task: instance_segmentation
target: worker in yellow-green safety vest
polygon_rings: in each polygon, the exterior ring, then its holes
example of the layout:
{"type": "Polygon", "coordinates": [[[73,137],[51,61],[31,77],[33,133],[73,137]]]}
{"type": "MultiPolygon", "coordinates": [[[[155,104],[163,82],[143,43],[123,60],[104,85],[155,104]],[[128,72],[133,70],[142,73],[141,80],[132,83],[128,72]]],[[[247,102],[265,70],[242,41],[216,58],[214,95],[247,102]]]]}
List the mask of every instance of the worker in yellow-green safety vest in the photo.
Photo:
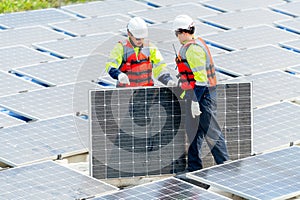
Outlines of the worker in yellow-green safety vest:
{"type": "Polygon", "coordinates": [[[185,128],[190,140],[190,145],[188,151],[188,166],[185,171],[190,172],[203,168],[201,150],[202,144],[205,139],[217,164],[220,164],[229,159],[225,140],[220,127],[217,121],[217,102],[216,85],[217,83],[213,61],[209,49],[204,41],[200,38],[195,38],[195,24],[191,17],[184,15],[178,15],[173,22],[173,29],[177,38],[182,45],[176,58],[176,63],[178,68],[180,87],[184,90],[186,102],[186,117],[185,128]]]}
{"type": "Polygon", "coordinates": [[[150,86],[154,85],[153,77],[164,84],[168,86],[177,86],[175,82],[165,68],[166,68],[166,63],[163,62],[163,58],[161,54],[155,45],[150,42],[145,40],[146,37],[148,37],[148,29],[147,25],[143,19],[139,17],[133,17],[129,22],[127,26],[127,30],[128,38],[126,41],[117,43],[111,52],[108,62],[106,64],[106,70],[112,78],[117,80],[117,87],[127,87],[150,86]]]}

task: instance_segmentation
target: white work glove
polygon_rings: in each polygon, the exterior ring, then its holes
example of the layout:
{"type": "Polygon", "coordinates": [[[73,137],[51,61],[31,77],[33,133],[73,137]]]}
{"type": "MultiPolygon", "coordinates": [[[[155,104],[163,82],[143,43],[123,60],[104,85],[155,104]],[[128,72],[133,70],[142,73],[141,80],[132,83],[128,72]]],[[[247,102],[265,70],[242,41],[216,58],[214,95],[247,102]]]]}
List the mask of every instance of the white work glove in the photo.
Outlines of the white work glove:
{"type": "Polygon", "coordinates": [[[167,86],[173,87],[177,86],[176,82],[172,80],[170,80],[167,82],[167,86]]]}
{"type": "Polygon", "coordinates": [[[192,101],[191,104],[191,113],[193,118],[195,118],[195,117],[200,115],[201,113],[200,109],[199,104],[198,102],[192,101]]]}
{"type": "Polygon", "coordinates": [[[130,82],[128,76],[124,73],[120,73],[118,76],[118,81],[123,84],[128,84],[129,86],[130,82]]]}

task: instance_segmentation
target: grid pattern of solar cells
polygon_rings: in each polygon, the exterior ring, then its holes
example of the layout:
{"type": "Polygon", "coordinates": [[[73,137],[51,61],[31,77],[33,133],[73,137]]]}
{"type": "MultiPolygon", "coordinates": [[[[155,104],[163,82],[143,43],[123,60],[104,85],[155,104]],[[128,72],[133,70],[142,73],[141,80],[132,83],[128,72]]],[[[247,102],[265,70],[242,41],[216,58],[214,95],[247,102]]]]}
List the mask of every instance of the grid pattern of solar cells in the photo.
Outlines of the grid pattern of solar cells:
{"type": "Polygon", "coordinates": [[[285,149],[251,157],[243,159],[226,164],[186,174],[188,177],[204,183],[209,184],[215,187],[232,193],[245,198],[253,200],[286,199],[296,196],[300,194],[299,187],[300,189],[300,158],[300,147],[291,147],[285,149]]]}
{"type": "Polygon", "coordinates": [[[0,84],[0,97],[4,96],[21,92],[25,92],[25,91],[38,89],[42,88],[42,87],[36,84],[29,82],[23,80],[11,74],[8,74],[0,71],[0,79],[2,84],[0,84]]]}
{"type": "Polygon", "coordinates": [[[42,25],[46,25],[49,23],[54,22],[65,21],[74,19],[78,19],[78,18],[60,10],[59,9],[49,8],[50,9],[36,10],[20,12],[10,13],[3,15],[0,16],[0,24],[2,24],[8,27],[13,28],[29,26],[42,25]]]}
{"type": "Polygon", "coordinates": [[[28,65],[36,64],[54,60],[56,60],[56,58],[42,53],[38,51],[36,51],[27,47],[23,46],[19,45],[21,46],[16,46],[10,47],[0,48],[1,61],[0,62],[0,70],[5,70],[5,71],[9,70],[13,68],[16,68],[28,65]]]}
{"type": "MultiPolygon", "coordinates": [[[[163,87],[162,88],[116,89],[97,91],[92,91],[90,96],[91,142],[91,165],[92,175],[97,178],[110,178],[131,177],[145,175],[157,175],[175,173],[185,168],[185,147],[186,143],[184,140],[185,132],[183,128],[185,106],[183,100],[178,96],[182,93],[176,89],[170,89],[163,87]]],[[[239,84],[222,84],[218,86],[218,119],[223,132],[225,136],[230,157],[233,160],[249,156],[252,152],[251,134],[251,90],[250,83],[241,83],[239,84]]],[[[215,164],[209,150],[208,145],[204,144],[203,154],[205,166],[210,166],[215,164]]]]}
{"type": "Polygon", "coordinates": [[[92,2],[83,4],[79,4],[64,6],[62,8],[63,10],[85,17],[91,17],[100,16],[111,15],[112,13],[127,14],[131,11],[136,10],[142,10],[152,8],[146,4],[137,1],[129,0],[124,1],[120,0],[111,0],[109,1],[104,1],[92,2]]]}
{"type": "Polygon", "coordinates": [[[164,22],[173,21],[177,15],[183,14],[187,14],[193,18],[194,20],[198,17],[209,15],[215,15],[219,13],[218,11],[212,10],[202,6],[202,5],[194,3],[183,3],[181,4],[177,4],[170,6],[166,7],[162,7],[154,9],[143,10],[139,11],[130,12],[128,13],[135,16],[139,16],[150,22],[155,23],[160,23],[164,22]],[[182,12],[184,11],[188,12],[186,13],[182,12]]]}
{"type": "Polygon", "coordinates": [[[288,145],[292,142],[295,143],[300,140],[300,135],[298,130],[300,129],[300,124],[298,123],[300,120],[300,107],[299,105],[287,102],[283,102],[278,104],[273,105],[259,109],[254,109],[254,120],[253,143],[254,152],[259,153],[276,148],[284,145],[288,145]]]}
{"type": "Polygon", "coordinates": [[[92,35],[84,37],[78,37],[64,40],[54,41],[39,43],[32,45],[36,48],[53,54],[65,58],[69,58],[79,56],[86,56],[90,55],[97,54],[109,55],[110,50],[113,48],[117,41],[122,41],[126,38],[112,33],[104,33],[100,34],[92,35]]]}
{"type": "Polygon", "coordinates": [[[95,80],[101,76],[105,68],[105,63],[108,58],[101,55],[92,55],[90,56],[86,56],[69,59],[65,59],[53,62],[51,62],[35,65],[19,68],[13,71],[26,76],[31,77],[44,83],[51,85],[61,85],[65,84],[78,82],[83,81],[90,81],[95,80]]]}
{"type": "Polygon", "coordinates": [[[220,0],[210,0],[212,1],[207,1],[203,2],[204,4],[205,5],[211,8],[217,9],[219,10],[228,12],[229,11],[238,11],[244,9],[262,7],[267,7],[271,5],[276,4],[282,3],[282,1],[280,0],[266,0],[262,1],[258,0],[243,0],[238,3],[234,0],[218,1],[220,0]]]}
{"type": "Polygon", "coordinates": [[[5,199],[36,200],[42,199],[47,200],[60,199],[69,200],[90,198],[92,196],[110,191],[115,191],[117,188],[100,181],[84,175],[80,173],[60,165],[52,161],[49,161],[16,168],[1,171],[0,176],[0,182],[1,186],[0,188],[1,198],[5,199]]]}
{"type": "Polygon", "coordinates": [[[214,56],[214,61],[217,68],[230,74],[238,76],[243,75],[248,75],[271,70],[278,69],[284,69],[295,66],[295,65],[299,65],[300,61],[300,54],[275,46],[269,45],[265,46],[248,49],[241,51],[234,51],[226,54],[218,55],[214,56]]]}
{"type": "Polygon", "coordinates": [[[211,199],[218,200],[224,200],[229,199],[222,196],[203,189],[178,179],[172,178],[161,180],[150,183],[116,192],[112,194],[105,195],[92,199],[95,200],[111,200],[118,199],[129,200],[133,200],[158,199],[156,198],[163,199],[194,199],[213,200],[211,199]]]}
{"type": "Polygon", "coordinates": [[[282,4],[271,6],[270,7],[276,11],[286,14],[290,15],[294,17],[299,17],[300,15],[300,2],[294,1],[296,2],[293,2],[282,4]]]}
{"type": "Polygon", "coordinates": [[[231,12],[225,13],[221,15],[218,15],[206,17],[201,17],[201,21],[202,20],[208,23],[228,29],[244,28],[250,26],[257,25],[257,19],[260,19],[260,24],[267,24],[272,25],[273,22],[277,20],[291,19],[291,17],[274,12],[268,9],[258,8],[254,9],[244,10],[242,10],[238,12],[231,12]]]}
{"type": "Polygon", "coordinates": [[[74,21],[63,22],[50,24],[50,26],[57,30],[59,30],[68,33],[72,35],[79,36],[94,34],[108,32],[118,32],[126,27],[128,22],[130,19],[130,17],[124,15],[116,14],[115,15],[103,16],[102,17],[90,18],[74,21]]]}
{"type": "Polygon", "coordinates": [[[30,47],[33,43],[46,41],[51,40],[56,40],[61,39],[68,38],[68,36],[54,31],[45,27],[41,26],[35,26],[33,27],[29,27],[13,29],[4,30],[0,32],[0,36],[1,40],[0,41],[0,47],[3,47],[17,45],[24,45],[30,47]]]}
{"type": "Polygon", "coordinates": [[[47,88],[30,92],[13,95],[8,96],[0,98],[0,105],[6,108],[9,108],[15,111],[31,118],[44,119],[61,116],[67,114],[83,113],[87,113],[88,109],[88,90],[93,89],[100,89],[100,86],[92,83],[86,82],[79,82],[81,83],[72,84],[56,87],[51,88],[47,88]]]}
{"type": "Polygon", "coordinates": [[[280,42],[286,42],[284,41],[294,40],[298,39],[298,36],[292,33],[287,32],[283,30],[267,25],[256,25],[258,26],[249,27],[241,29],[236,29],[225,32],[203,36],[204,39],[216,45],[226,49],[233,50],[242,50],[248,48],[266,45],[271,44],[276,44],[280,42]]]}
{"type": "Polygon", "coordinates": [[[62,117],[34,122],[35,123],[26,124],[0,129],[0,137],[2,138],[0,142],[0,161],[10,166],[18,166],[43,160],[56,159],[59,155],[63,157],[84,153],[88,151],[88,121],[70,115],[62,117]]]}
{"type": "Polygon", "coordinates": [[[16,118],[9,116],[4,113],[1,113],[0,111],[0,129],[3,128],[16,125],[22,124],[25,122],[23,121],[22,121],[16,118]]]}
{"type": "Polygon", "coordinates": [[[274,70],[276,71],[265,72],[245,77],[241,77],[232,79],[226,82],[253,82],[253,107],[259,107],[278,102],[285,100],[295,99],[296,97],[300,96],[300,78],[294,75],[280,71],[274,70]]]}

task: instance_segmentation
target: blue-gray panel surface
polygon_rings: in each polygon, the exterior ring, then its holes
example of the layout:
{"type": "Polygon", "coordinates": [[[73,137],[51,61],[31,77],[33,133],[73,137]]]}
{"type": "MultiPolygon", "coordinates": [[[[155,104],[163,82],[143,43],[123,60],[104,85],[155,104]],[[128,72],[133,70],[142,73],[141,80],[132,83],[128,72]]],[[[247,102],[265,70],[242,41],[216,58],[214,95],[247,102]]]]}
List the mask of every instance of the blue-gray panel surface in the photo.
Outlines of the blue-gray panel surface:
{"type": "Polygon", "coordinates": [[[54,60],[57,60],[57,58],[40,52],[30,48],[23,46],[19,45],[21,46],[15,46],[0,48],[0,53],[1,57],[0,64],[0,70],[8,71],[9,70],[13,68],[16,68],[34,64],[42,63],[54,60]]]}
{"type": "Polygon", "coordinates": [[[110,200],[114,199],[133,200],[158,199],[156,198],[163,199],[190,199],[213,200],[225,200],[230,198],[228,198],[220,195],[203,189],[194,185],[190,184],[179,179],[171,178],[160,180],[138,186],[132,188],[126,189],[116,192],[112,194],[104,195],[91,200],[110,200]]]}
{"type": "Polygon", "coordinates": [[[298,53],[300,53],[300,39],[295,40],[286,42],[280,43],[280,47],[281,46],[285,48],[290,49],[297,52],[298,53]]]}
{"type": "Polygon", "coordinates": [[[289,15],[293,16],[294,17],[299,17],[300,15],[300,2],[294,1],[296,2],[289,2],[285,3],[272,6],[270,6],[270,8],[275,10],[276,11],[289,15]]]}
{"type": "MultiPolygon", "coordinates": [[[[17,125],[24,124],[25,122],[23,121],[8,115],[4,113],[1,113],[0,111],[0,129],[3,128],[12,126],[17,125]]],[[[0,109],[1,111],[1,107],[0,105],[0,109]]]]}
{"type": "Polygon", "coordinates": [[[178,4],[166,7],[163,7],[145,10],[130,12],[130,14],[135,16],[139,16],[150,22],[155,23],[167,22],[172,21],[176,18],[175,17],[181,14],[186,14],[195,19],[199,17],[210,15],[215,15],[219,13],[219,12],[205,7],[200,4],[192,3],[181,3],[183,4],[178,4]]]}
{"type": "Polygon", "coordinates": [[[300,194],[300,181],[299,183],[300,175],[300,147],[290,147],[285,149],[280,150],[235,161],[227,163],[226,164],[190,173],[187,173],[187,177],[191,178],[195,180],[209,184],[219,189],[223,190],[250,200],[288,199],[296,196],[300,194]]]}
{"type": "Polygon", "coordinates": [[[96,54],[109,55],[110,50],[112,50],[114,46],[118,41],[122,41],[126,38],[119,35],[115,35],[112,33],[102,33],[104,34],[99,34],[86,36],[82,37],[77,37],[69,39],[57,41],[47,42],[41,43],[37,43],[33,45],[36,48],[44,51],[49,52],[64,58],[68,58],[80,56],[86,56],[96,54]]]}
{"type": "Polygon", "coordinates": [[[243,28],[259,24],[265,24],[272,25],[273,22],[277,20],[291,19],[291,17],[284,15],[271,11],[268,9],[258,8],[254,8],[256,9],[250,9],[244,10],[237,12],[229,12],[220,14],[215,16],[203,17],[200,18],[201,20],[210,24],[211,24],[222,27],[226,29],[230,29],[243,28]]]}
{"type": "Polygon", "coordinates": [[[284,49],[277,46],[267,45],[268,46],[257,47],[239,51],[235,51],[225,54],[218,55],[214,57],[215,64],[217,68],[230,74],[238,76],[243,75],[248,75],[271,70],[278,69],[286,69],[300,64],[300,54],[295,52],[284,49]]]}
{"type": "Polygon", "coordinates": [[[9,13],[1,15],[0,16],[0,24],[4,24],[8,27],[13,28],[29,26],[42,25],[46,25],[49,23],[78,19],[78,18],[60,10],[60,9],[49,8],[49,9],[34,10],[28,11],[9,13]]]}
{"type": "Polygon", "coordinates": [[[37,200],[45,200],[62,199],[66,200],[87,199],[93,196],[110,192],[117,190],[117,188],[102,181],[97,180],[51,161],[44,162],[10,169],[0,172],[0,185],[1,183],[0,191],[2,199],[37,200]]]}
{"type": "Polygon", "coordinates": [[[44,83],[51,85],[61,85],[65,84],[78,82],[83,81],[88,81],[97,80],[102,74],[105,69],[105,63],[108,58],[104,56],[100,55],[92,55],[90,56],[86,56],[68,59],[65,59],[57,61],[35,65],[19,68],[13,71],[26,76],[31,77],[44,83]]]}
{"type": "Polygon", "coordinates": [[[83,112],[87,113],[88,109],[88,90],[93,89],[100,89],[100,86],[89,82],[80,82],[80,83],[65,85],[57,87],[51,87],[30,92],[13,95],[8,96],[0,98],[0,105],[8,109],[29,117],[31,118],[44,119],[56,117],[68,114],[74,114],[78,112],[83,112]]]}
{"type": "Polygon", "coordinates": [[[100,33],[111,32],[118,33],[122,29],[126,29],[127,24],[130,19],[130,17],[125,15],[115,14],[116,15],[103,16],[101,17],[89,18],[73,21],[63,22],[50,24],[50,26],[57,30],[58,30],[77,36],[87,35],[100,33]]]}
{"type": "Polygon", "coordinates": [[[32,90],[44,88],[42,86],[32,83],[33,82],[26,81],[14,75],[6,73],[0,71],[0,78],[1,82],[0,87],[0,97],[17,93],[21,92],[25,92],[29,90],[32,90]]]}
{"type": "Polygon", "coordinates": [[[300,107],[299,105],[287,102],[283,102],[281,103],[262,108],[254,110],[254,123],[253,140],[253,144],[254,152],[259,153],[273,149],[284,145],[288,146],[292,142],[297,143],[295,142],[300,141],[300,133],[299,135],[300,125],[299,123],[300,119],[300,107]]]}
{"type": "Polygon", "coordinates": [[[52,160],[57,159],[59,155],[64,157],[88,152],[88,141],[89,137],[88,128],[88,121],[69,115],[68,116],[33,122],[29,124],[19,125],[17,126],[0,129],[0,137],[2,138],[0,142],[0,161],[11,166],[18,166],[43,160],[52,160]]]}
{"type": "Polygon", "coordinates": [[[48,28],[40,26],[35,26],[33,27],[27,27],[14,29],[10,29],[4,30],[0,32],[0,36],[1,40],[0,41],[0,47],[10,46],[17,45],[24,45],[30,47],[32,43],[41,42],[52,40],[57,40],[61,39],[68,38],[68,36],[64,34],[59,33],[48,28]]]}
{"type": "Polygon", "coordinates": [[[291,40],[295,40],[300,37],[295,34],[291,33],[278,28],[273,27],[268,25],[258,25],[256,26],[246,28],[230,30],[225,32],[221,32],[216,34],[206,35],[202,38],[216,45],[229,50],[240,50],[253,47],[266,45],[271,44],[278,44],[279,42],[283,42],[291,40]]]}
{"type": "Polygon", "coordinates": [[[244,9],[261,7],[266,8],[271,5],[275,4],[282,3],[282,0],[263,0],[265,1],[257,0],[240,0],[238,4],[236,1],[237,0],[228,0],[224,1],[216,0],[210,0],[212,1],[207,1],[203,2],[204,4],[205,5],[214,9],[218,9],[219,10],[228,12],[229,11],[236,11],[244,9]]]}
{"type": "Polygon", "coordinates": [[[295,33],[300,34],[300,18],[298,17],[299,18],[294,18],[290,20],[283,20],[274,22],[275,26],[279,27],[280,28],[284,29],[288,31],[294,32],[295,33]]]}
{"type": "Polygon", "coordinates": [[[252,75],[244,77],[240,77],[228,80],[225,82],[253,82],[253,107],[258,107],[265,106],[269,104],[279,102],[283,100],[287,100],[294,99],[300,96],[300,77],[278,70],[273,71],[265,72],[252,75]]]}
{"type": "Polygon", "coordinates": [[[85,17],[90,17],[101,16],[110,15],[113,13],[126,14],[131,11],[141,10],[146,9],[152,8],[152,7],[140,2],[131,0],[124,1],[122,0],[111,0],[109,1],[103,1],[91,2],[83,4],[79,4],[64,6],[62,8],[63,10],[85,17]]]}

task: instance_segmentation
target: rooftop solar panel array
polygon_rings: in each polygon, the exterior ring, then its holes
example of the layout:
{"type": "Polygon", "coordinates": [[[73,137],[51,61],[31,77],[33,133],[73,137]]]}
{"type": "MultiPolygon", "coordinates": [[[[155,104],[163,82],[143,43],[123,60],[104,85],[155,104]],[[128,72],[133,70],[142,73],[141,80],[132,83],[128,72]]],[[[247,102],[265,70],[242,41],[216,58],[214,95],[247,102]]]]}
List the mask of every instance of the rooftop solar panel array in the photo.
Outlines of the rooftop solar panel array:
{"type": "MultiPolygon", "coordinates": [[[[217,66],[217,76],[220,83],[231,87],[219,87],[218,118],[227,139],[229,150],[233,159],[249,156],[252,146],[255,153],[268,152],[280,147],[299,143],[298,112],[300,97],[299,91],[300,85],[299,76],[300,72],[298,56],[300,52],[299,33],[299,0],[240,0],[238,4],[233,0],[194,0],[187,3],[176,0],[105,0],[40,10],[0,14],[0,83],[0,133],[5,135],[1,148],[7,148],[0,151],[1,156],[0,169],[2,165],[17,166],[44,160],[53,160],[61,156],[76,155],[87,152],[89,145],[86,141],[87,131],[88,90],[93,89],[114,88],[115,83],[104,70],[105,62],[109,52],[118,41],[123,41],[126,37],[126,24],[129,19],[137,15],[147,20],[149,31],[149,37],[161,50],[172,76],[176,76],[173,43],[178,51],[180,47],[178,40],[172,31],[172,22],[176,15],[185,13],[193,17],[196,23],[196,35],[202,36],[208,43],[217,66]],[[253,92],[253,112],[249,106],[249,85],[251,81],[253,92]],[[251,129],[248,124],[251,117],[250,109],[253,113],[254,131],[251,139],[251,129]],[[241,152],[240,146],[247,150],[247,155],[241,152]],[[242,142],[239,137],[247,137],[246,142],[242,142]],[[239,98],[244,94],[248,98],[239,98]],[[227,98],[232,94],[235,98],[227,98]]],[[[84,182],[83,186],[74,186],[81,181],[67,178],[59,173],[51,171],[45,177],[37,170],[24,177],[30,182],[20,181],[24,168],[15,167],[17,171],[5,170],[0,172],[1,189],[0,194],[5,194],[4,198],[23,199],[85,199],[101,196],[116,189],[110,186],[99,189],[89,189],[91,184],[84,182]],[[61,180],[56,177],[62,177],[70,182],[61,180]],[[71,181],[72,188],[67,188],[71,181]]],[[[289,152],[283,156],[280,151],[262,158],[269,161],[269,156],[281,159],[275,167],[279,174],[271,173],[273,178],[265,179],[265,167],[274,165],[258,161],[244,174],[244,169],[235,166],[236,162],[232,162],[233,170],[243,173],[231,175],[234,180],[224,178],[226,186],[236,182],[246,187],[227,190],[222,187],[225,191],[253,199],[289,198],[291,192],[298,196],[300,187],[294,178],[299,175],[292,171],[294,162],[285,158],[299,156],[289,152]],[[281,179],[280,174],[290,174],[294,175],[292,179],[281,179]],[[235,179],[235,175],[247,176],[250,171],[249,178],[235,179]],[[264,177],[256,182],[247,182],[257,177],[264,177]],[[257,189],[250,187],[254,184],[262,187],[257,189]],[[269,186],[274,184],[279,187],[275,189],[269,186]]],[[[188,199],[198,197],[212,199],[212,194],[203,193],[193,186],[184,184],[176,179],[161,181],[170,187],[164,194],[156,189],[161,187],[161,182],[153,183],[155,189],[145,192],[148,185],[136,188],[140,191],[130,190],[103,197],[116,199],[123,195],[133,200],[158,195],[168,198],[181,197],[188,199]],[[174,193],[173,188],[180,191],[174,193]]],[[[133,163],[113,163],[120,168],[112,173],[109,177],[120,177],[133,163]]],[[[204,159],[204,167],[214,165],[212,158],[209,153],[204,159]]],[[[161,160],[154,159],[164,167],[164,155],[161,160]]],[[[131,158],[138,160],[143,156],[136,154],[129,154],[136,156],[131,158]]],[[[204,143],[203,152],[209,152],[208,147],[204,143]]],[[[216,179],[227,175],[221,167],[221,176],[216,179]]],[[[183,149],[174,148],[174,155],[183,149]]],[[[29,168],[38,169],[33,164],[29,168]]],[[[170,150],[165,155],[172,155],[170,150]]],[[[160,168],[161,173],[167,168],[160,168]]],[[[106,172],[101,177],[107,176],[106,172]]]]}
{"type": "Polygon", "coordinates": [[[296,196],[300,194],[300,184],[299,180],[300,176],[300,159],[296,159],[300,157],[300,147],[291,147],[288,148],[243,159],[226,164],[190,173],[187,174],[188,177],[201,182],[212,185],[217,188],[227,191],[247,199],[256,200],[279,199],[287,199],[296,196]]]}
{"type": "Polygon", "coordinates": [[[1,186],[0,190],[1,196],[4,199],[36,200],[41,199],[49,200],[58,199],[70,200],[79,199],[85,199],[99,194],[117,190],[117,188],[100,181],[87,176],[56,163],[52,161],[48,161],[46,162],[38,163],[26,166],[14,168],[0,172],[0,182],[1,186]]]}

